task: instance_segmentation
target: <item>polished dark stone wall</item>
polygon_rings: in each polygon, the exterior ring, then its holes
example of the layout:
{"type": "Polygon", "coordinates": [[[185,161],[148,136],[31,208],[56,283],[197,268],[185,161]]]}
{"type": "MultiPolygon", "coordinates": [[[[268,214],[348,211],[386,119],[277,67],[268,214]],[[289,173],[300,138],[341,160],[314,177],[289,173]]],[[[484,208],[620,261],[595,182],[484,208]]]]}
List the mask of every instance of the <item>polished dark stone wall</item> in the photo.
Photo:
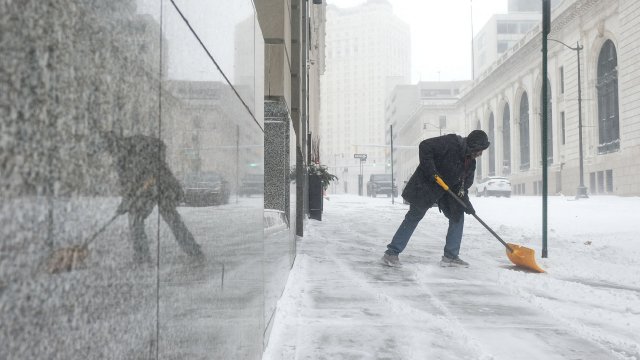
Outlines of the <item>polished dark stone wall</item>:
{"type": "Polygon", "coordinates": [[[264,174],[263,40],[252,1],[91,0],[19,1],[0,0],[0,315],[0,359],[145,359],[150,358],[219,359],[260,359],[267,325],[286,281],[295,246],[287,216],[264,211],[264,190],[241,196],[247,177],[264,174]],[[273,254],[286,254],[286,261],[274,260],[273,254]]]}
{"type": "Polygon", "coordinates": [[[273,319],[278,301],[286,283],[288,273],[294,261],[296,253],[296,213],[295,150],[296,138],[288,107],[283,97],[272,97],[265,100],[264,106],[265,112],[265,131],[264,135],[265,143],[264,177],[265,181],[264,194],[265,220],[265,254],[264,262],[265,273],[279,274],[271,277],[269,286],[265,287],[265,318],[268,335],[273,324],[273,319]]]}

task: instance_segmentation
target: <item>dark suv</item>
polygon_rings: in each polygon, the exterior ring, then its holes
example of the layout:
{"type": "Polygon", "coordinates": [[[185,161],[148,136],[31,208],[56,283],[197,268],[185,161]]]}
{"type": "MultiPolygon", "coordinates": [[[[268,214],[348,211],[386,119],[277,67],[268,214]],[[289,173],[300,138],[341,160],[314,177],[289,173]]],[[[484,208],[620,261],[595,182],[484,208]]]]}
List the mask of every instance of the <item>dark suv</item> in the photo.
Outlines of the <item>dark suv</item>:
{"type": "Polygon", "coordinates": [[[183,184],[185,196],[184,202],[188,206],[205,206],[225,204],[229,204],[230,192],[228,182],[219,174],[215,172],[201,172],[186,175],[183,184]]]}
{"type": "Polygon", "coordinates": [[[375,197],[379,194],[386,194],[388,198],[392,196],[397,197],[398,195],[398,189],[394,183],[392,187],[392,181],[391,174],[372,174],[367,184],[367,196],[375,197]]]}

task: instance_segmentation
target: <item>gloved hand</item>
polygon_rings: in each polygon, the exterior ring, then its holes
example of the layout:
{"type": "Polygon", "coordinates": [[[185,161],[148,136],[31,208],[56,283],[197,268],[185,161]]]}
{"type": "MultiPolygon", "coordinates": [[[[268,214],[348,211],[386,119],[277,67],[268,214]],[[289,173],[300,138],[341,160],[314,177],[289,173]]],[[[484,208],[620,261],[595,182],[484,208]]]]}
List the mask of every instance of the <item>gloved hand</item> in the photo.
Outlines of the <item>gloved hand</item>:
{"type": "Polygon", "coordinates": [[[467,198],[465,199],[465,203],[466,207],[464,211],[466,214],[473,215],[475,214],[475,210],[467,196],[467,198]]]}
{"type": "Polygon", "coordinates": [[[436,171],[429,175],[430,177],[430,181],[434,183],[436,183],[436,176],[440,177],[442,180],[442,176],[436,171]]]}

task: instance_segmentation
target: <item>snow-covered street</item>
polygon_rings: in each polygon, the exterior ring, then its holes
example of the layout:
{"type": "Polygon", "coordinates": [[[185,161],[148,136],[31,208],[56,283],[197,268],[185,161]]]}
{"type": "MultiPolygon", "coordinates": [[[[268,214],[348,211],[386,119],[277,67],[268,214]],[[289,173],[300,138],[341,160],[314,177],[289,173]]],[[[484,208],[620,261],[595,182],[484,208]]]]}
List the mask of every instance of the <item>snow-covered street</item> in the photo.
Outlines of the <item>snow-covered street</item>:
{"type": "Polygon", "coordinates": [[[400,200],[392,205],[390,199],[335,195],[324,203],[323,222],[310,220],[304,237],[299,240],[299,252],[278,308],[269,344],[262,359],[640,359],[640,246],[637,229],[640,198],[604,196],[576,201],[572,198],[559,196],[549,197],[548,234],[549,258],[540,259],[542,240],[542,201],[540,197],[472,198],[477,214],[505,240],[535,249],[538,263],[549,272],[543,275],[514,268],[505,255],[504,247],[472,217],[467,216],[460,257],[472,264],[470,268],[443,268],[439,266],[447,225],[447,219],[434,208],[429,210],[400,258],[404,266],[398,269],[380,265],[379,259],[408,209],[400,200]]]}

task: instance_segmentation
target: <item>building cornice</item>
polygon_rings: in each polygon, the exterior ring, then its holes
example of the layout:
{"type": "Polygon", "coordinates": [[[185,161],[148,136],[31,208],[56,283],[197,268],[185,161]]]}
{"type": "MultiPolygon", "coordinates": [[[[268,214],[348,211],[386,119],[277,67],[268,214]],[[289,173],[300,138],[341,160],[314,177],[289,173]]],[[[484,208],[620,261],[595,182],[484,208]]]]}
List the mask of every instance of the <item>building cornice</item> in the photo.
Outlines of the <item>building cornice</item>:
{"type": "MultiPolygon", "coordinates": [[[[487,87],[497,82],[502,77],[509,77],[509,73],[513,68],[512,64],[519,64],[530,58],[536,52],[541,52],[541,23],[535,27],[495,62],[476,80],[472,84],[472,86],[463,91],[460,97],[460,103],[487,87]]],[[[550,37],[556,31],[563,29],[603,0],[582,0],[567,4],[565,9],[557,9],[558,13],[552,20],[550,37]]],[[[541,62],[541,56],[536,62],[541,62]]]]}

